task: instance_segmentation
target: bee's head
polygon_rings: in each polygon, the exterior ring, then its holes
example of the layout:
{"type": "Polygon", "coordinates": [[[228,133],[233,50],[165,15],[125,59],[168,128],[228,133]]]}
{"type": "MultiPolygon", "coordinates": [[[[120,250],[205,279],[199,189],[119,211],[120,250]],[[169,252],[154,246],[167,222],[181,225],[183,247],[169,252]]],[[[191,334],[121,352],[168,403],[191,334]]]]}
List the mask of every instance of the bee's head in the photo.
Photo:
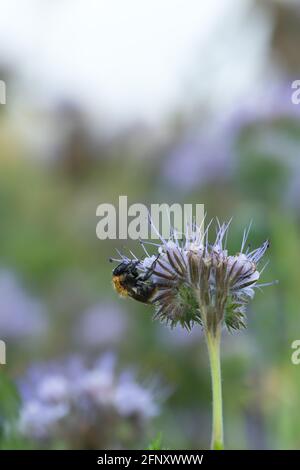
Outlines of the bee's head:
{"type": "Polygon", "coordinates": [[[124,261],[114,268],[113,273],[112,271],[113,276],[119,276],[123,274],[127,274],[129,273],[134,274],[136,270],[136,268],[139,263],[139,261],[137,260],[132,261],[128,260],[130,261],[124,261]]]}

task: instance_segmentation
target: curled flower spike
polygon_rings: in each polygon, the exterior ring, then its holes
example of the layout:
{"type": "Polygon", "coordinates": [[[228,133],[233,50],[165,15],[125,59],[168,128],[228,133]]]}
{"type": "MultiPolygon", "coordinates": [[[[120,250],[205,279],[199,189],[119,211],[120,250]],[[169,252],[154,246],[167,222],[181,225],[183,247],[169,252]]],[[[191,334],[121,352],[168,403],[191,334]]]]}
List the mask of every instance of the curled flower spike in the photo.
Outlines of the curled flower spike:
{"type": "Polygon", "coordinates": [[[141,242],[146,256],[140,260],[135,257],[131,260],[125,256],[121,255],[121,259],[117,260],[122,269],[126,267],[127,271],[120,286],[120,278],[118,277],[118,290],[121,295],[127,295],[155,306],[155,317],[173,326],[179,324],[189,329],[196,323],[200,324],[207,330],[215,332],[218,326],[225,323],[229,330],[245,327],[245,310],[248,303],[254,296],[254,289],[259,287],[258,281],[260,277],[259,262],[270,245],[267,240],[258,248],[250,253],[245,247],[249,233],[250,226],[244,233],[240,252],[234,255],[229,255],[226,246],[226,240],[230,223],[220,225],[218,222],[216,238],[213,244],[208,243],[208,231],[210,224],[204,233],[195,225],[188,227],[181,241],[173,229],[169,240],[165,240],[160,236],[161,244],[156,244],[157,254],[151,257],[145,247],[146,242],[141,242]]]}

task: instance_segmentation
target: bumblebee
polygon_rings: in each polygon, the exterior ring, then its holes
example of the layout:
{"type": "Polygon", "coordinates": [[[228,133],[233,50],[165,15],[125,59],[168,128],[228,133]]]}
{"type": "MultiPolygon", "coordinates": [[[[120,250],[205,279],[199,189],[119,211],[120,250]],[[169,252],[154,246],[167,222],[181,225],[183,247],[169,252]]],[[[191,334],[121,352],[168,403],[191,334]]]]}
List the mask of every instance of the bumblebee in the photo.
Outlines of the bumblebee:
{"type": "Polygon", "coordinates": [[[120,296],[124,297],[128,296],[138,301],[149,305],[156,289],[155,285],[149,280],[154,271],[157,259],[155,259],[151,266],[144,272],[139,272],[138,267],[140,260],[131,260],[125,257],[117,267],[113,270],[112,275],[113,275],[112,280],[114,287],[120,296]]]}

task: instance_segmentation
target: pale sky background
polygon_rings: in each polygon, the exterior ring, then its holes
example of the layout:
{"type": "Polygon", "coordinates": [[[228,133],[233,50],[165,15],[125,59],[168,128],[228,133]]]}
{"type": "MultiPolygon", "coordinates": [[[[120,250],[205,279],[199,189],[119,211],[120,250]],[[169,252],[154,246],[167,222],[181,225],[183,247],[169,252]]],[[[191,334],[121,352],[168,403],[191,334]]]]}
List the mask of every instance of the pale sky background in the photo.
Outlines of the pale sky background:
{"type": "Polygon", "coordinates": [[[23,84],[23,92],[33,99],[45,104],[54,102],[57,97],[71,98],[92,115],[104,115],[112,125],[127,125],[138,120],[156,123],[179,105],[192,107],[194,101],[208,99],[213,107],[219,109],[228,106],[245,94],[252,93],[259,84],[264,66],[264,53],[269,32],[267,19],[248,10],[252,0],[212,0],[208,2],[197,0],[0,0],[0,58],[2,62],[12,64],[23,84]]]}

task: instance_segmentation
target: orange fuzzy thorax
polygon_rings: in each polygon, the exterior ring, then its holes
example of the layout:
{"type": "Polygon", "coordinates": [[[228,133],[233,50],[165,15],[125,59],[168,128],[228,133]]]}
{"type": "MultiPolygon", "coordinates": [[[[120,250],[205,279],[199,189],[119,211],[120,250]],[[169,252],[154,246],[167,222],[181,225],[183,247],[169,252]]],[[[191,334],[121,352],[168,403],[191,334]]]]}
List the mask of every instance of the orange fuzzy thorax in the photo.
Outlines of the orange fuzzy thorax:
{"type": "Polygon", "coordinates": [[[120,295],[124,297],[128,296],[128,292],[126,288],[122,285],[122,282],[123,276],[113,276],[112,280],[114,288],[118,293],[120,295]]]}

